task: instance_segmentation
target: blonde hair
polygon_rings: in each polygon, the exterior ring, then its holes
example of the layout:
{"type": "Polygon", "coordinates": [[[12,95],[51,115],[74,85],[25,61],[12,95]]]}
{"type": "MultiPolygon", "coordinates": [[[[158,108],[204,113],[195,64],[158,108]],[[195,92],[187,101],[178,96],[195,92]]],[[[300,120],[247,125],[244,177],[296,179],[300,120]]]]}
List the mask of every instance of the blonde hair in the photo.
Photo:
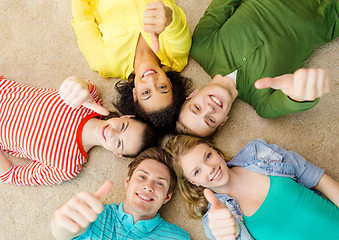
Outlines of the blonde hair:
{"type": "Polygon", "coordinates": [[[219,155],[227,161],[231,160],[220,150],[207,141],[197,137],[186,135],[176,135],[168,140],[165,146],[165,150],[172,155],[172,166],[177,176],[177,186],[180,193],[185,201],[185,205],[188,212],[191,217],[197,218],[201,218],[207,211],[208,202],[205,198],[203,193],[204,187],[200,186],[196,186],[186,179],[186,177],[181,166],[181,158],[189,152],[195,147],[201,144],[205,144],[217,151],[219,155]]]}

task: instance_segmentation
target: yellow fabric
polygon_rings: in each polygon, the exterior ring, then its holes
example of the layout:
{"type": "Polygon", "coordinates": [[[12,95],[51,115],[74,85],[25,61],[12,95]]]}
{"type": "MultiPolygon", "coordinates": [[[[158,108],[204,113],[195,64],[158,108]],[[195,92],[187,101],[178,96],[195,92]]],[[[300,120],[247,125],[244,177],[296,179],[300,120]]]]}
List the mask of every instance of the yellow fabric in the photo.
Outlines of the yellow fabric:
{"type": "MultiPolygon", "coordinates": [[[[72,4],[73,20],[72,25],[78,39],[78,44],[80,49],[93,71],[98,71],[102,77],[119,77],[123,79],[128,79],[129,75],[133,72],[133,68],[135,52],[138,39],[140,32],[150,47],[152,48],[150,34],[143,31],[143,18],[145,6],[153,0],[72,0],[72,4]]],[[[159,36],[159,51],[157,55],[161,62],[164,71],[182,71],[187,63],[191,42],[191,34],[183,10],[176,5],[174,0],[163,0],[164,4],[172,9],[172,22],[159,36]]]]}

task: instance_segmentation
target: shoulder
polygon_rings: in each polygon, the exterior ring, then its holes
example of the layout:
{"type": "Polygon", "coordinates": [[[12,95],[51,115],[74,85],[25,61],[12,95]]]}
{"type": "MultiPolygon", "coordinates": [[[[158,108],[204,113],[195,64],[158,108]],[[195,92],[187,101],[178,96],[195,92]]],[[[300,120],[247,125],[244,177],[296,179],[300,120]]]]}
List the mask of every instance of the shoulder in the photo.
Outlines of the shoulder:
{"type": "Polygon", "coordinates": [[[180,227],[175,224],[170,223],[162,219],[162,222],[158,225],[157,229],[166,234],[166,238],[181,239],[190,239],[189,235],[184,229],[180,227]]]}

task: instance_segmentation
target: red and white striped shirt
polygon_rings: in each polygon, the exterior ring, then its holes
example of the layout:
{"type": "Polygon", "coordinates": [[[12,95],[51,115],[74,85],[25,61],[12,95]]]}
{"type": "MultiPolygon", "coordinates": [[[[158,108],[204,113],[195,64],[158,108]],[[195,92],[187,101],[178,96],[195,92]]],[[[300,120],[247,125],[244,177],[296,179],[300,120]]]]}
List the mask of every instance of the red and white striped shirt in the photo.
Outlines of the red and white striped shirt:
{"type": "MultiPolygon", "coordinates": [[[[82,129],[85,123],[90,119],[100,115],[82,106],[76,109],[72,108],[63,101],[58,94],[58,90],[52,89],[32,87],[6,79],[0,75],[0,150],[4,151],[17,157],[30,159],[32,161],[27,165],[22,165],[12,166],[7,172],[0,176],[0,180],[7,183],[24,185],[45,184],[47,185],[54,184],[69,180],[79,174],[88,156],[82,147],[81,136],[82,129]]],[[[95,101],[101,104],[98,91],[95,85],[88,81],[88,85],[90,93],[95,101]]]]}

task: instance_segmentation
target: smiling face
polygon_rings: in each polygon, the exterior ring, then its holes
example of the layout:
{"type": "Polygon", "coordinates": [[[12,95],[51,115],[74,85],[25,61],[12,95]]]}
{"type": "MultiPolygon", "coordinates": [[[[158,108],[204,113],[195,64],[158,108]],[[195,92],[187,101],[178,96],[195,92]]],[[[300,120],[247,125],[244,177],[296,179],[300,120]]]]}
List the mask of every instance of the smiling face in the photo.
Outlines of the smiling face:
{"type": "Polygon", "coordinates": [[[101,144],[104,148],[113,152],[119,155],[135,155],[140,152],[141,144],[144,132],[146,128],[145,124],[132,118],[128,116],[123,116],[119,118],[112,118],[102,122],[99,128],[97,133],[101,142],[101,144]]]}
{"type": "Polygon", "coordinates": [[[193,184],[204,187],[209,188],[216,192],[222,187],[229,181],[229,175],[228,168],[224,159],[220,156],[218,152],[206,144],[199,144],[187,153],[180,157],[181,166],[184,174],[187,179],[193,184]]]}
{"type": "Polygon", "coordinates": [[[149,159],[145,159],[140,163],[134,171],[131,177],[126,178],[126,194],[125,201],[123,206],[125,212],[133,216],[135,221],[138,220],[145,220],[153,218],[157,213],[161,206],[169,201],[173,193],[168,193],[170,185],[170,173],[168,167],[162,163],[155,160],[149,159]]]}
{"type": "Polygon", "coordinates": [[[148,113],[153,112],[164,109],[172,104],[173,100],[173,96],[172,87],[170,79],[166,76],[165,72],[159,67],[155,65],[150,66],[145,66],[141,68],[137,74],[137,71],[134,80],[135,88],[133,88],[133,95],[134,101],[137,101],[143,110],[148,113]]]}
{"type": "Polygon", "coordinates": [[[231,108],[233,101],[234,100],[229,92],[224,88],[218,85],[210,84],[201,90],[193,92],[188,98],[183,105],[180,112],[179,118],[179,122],[189,129],[193,135],[204,137],[211,135],[218,127],[223,125],[227,121],[227,116],[231,108]]]}

